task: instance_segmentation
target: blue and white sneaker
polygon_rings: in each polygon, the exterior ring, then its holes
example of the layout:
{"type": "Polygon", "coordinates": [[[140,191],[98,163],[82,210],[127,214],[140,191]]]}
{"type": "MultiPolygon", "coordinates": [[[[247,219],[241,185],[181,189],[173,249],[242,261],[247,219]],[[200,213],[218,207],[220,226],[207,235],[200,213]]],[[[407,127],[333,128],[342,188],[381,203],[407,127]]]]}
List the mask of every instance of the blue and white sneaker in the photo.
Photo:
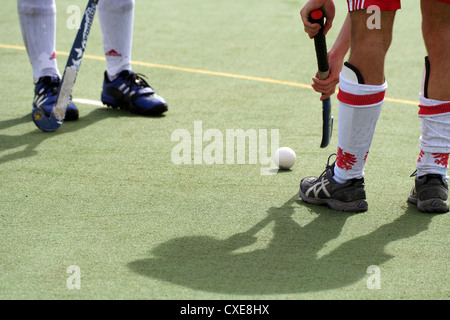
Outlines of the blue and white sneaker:
{"type": "MultiPolygon", "coordinates": [[[[49,117],[51,113],[53,108],[56,104],[58,88],[60,84],[60,80],[59,77],[53,76],[46,76],[39,78],[38,82],[35,86],[35,94],[33,102],[33,109],[38,108],[43,109],[47,117],[49,117]]],[[[67,108],[65,117],[65,121],[71,121],[79,119],[79,113],[77,108],[71,99],[67,108]]]]}
{"type": "Polygon", "coordinates": [[[143,79],[143,75],[135,73],[133,71],[123,70],[114,81],[110,81],[105,71],[103,89],[101,96],[101,100],[103,104],[113,108],[118,108],[130,111],[130,112],[141,115],[154,116],[160,115],[168,110],[167,102],[162,97],[158,96],[150,85],[143,79]]]}

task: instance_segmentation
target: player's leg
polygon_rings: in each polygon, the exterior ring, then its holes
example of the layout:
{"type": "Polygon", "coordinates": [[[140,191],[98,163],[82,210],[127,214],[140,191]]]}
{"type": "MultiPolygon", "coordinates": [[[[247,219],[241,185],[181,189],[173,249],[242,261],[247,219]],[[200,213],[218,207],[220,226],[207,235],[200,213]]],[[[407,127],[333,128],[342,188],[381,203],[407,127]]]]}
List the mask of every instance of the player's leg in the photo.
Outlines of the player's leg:
{"type": "MultiPolygon", "coordinates": [[[[57,66],[55,45],[56,39],[56,8],[54,0],[18,0],[17,5],[19,18],[23,39],[33,71],[33,78],[35,86],[35,97],[33,103],[33,108],[40,107],[49,115],[56,102],[56,95],[61,76],[57,66]]],[[[72,101],[70,101],[66,116],[66,120],[74,120],[78,119],[78,111],[72,101]]]]}
{"type": "Polygon", "coordinates": [[[345,63],[340,76],[340,87],[338,97],[339,102],[338,111],[338,144],[336,161],[331,165],[327,165],[327,169],[321,177],[317,178],[310,177],[302,180],[300,187],[300,194],[303,200],[312,203],[325,203],[334,209],[345,211],[367,211],[367,203],[365,199],[364,180],[363,176],[365,163],[367,158],[387,87],[384,77],[384,60],[392,38],[392,28],[396,10],[399,8],[399,1],[393,1],[394,5],[387,8],[381,8],[379,25],[380,29],[369,29],[367,22],[370,16],[365,9],[370,5],[370,1],[366,1],[367,7],[356,8],[349,5],[351,21],[351,49],[349,61],[345,63]]]}
{"type": "Polygon", "coordinates": [[[429,98],[436,100],[446,101],[450,100],[450,67],[450,60],[449,56],[450,48],[450,0],[421,0],[421,7],[423,20],[422,23],[422,28],[425,45],[428,53],[428,57],[431,65],[427,91],[429,98]]]}
{"type": "Polygon", "coordinates": [[[106,72],[110,80],[114,80],[120,72],[125,70],[132,71],[131,63],[132,45],[134,17],[134,0],[117,0],[115,1],[100,1],[98,8],[98,15],[100,23],[103,40],[103,44],[106,60],[106,72]]]}
{"type": "Polygon", "coordinates": [[[352,26],[351,37],[351,48],[348,62],[358,69],[363,76],[366,85],[381,85],[385,83],[384,69],[385,57],[392,40],[392,31],[395,14],[395,11],[380,11],[379,28],[368,29],[367,22],[370,16],[365,10],[358,10],[350,13],[352,26]]]}
{"type": "Polygon", "coordinates": [[[352,24],[351,49],[349,59],[343,68],[340,77],[338,116],[339,120],[338,127],[338,148],[335,175],[340,182],[351,179],[362,178],[366,159],[370,148],[376,125],[382,106],[387,87],[384,74],[385,57],[391,42],[395,11],[380,11],[380,29],[369,29],[367,25],[368,15],[366,10],[357,10],[350,13],[352,24]]]}
{"type": "Polygon", "coordinates": [[[167,102],[161,97],[159,97],[143,78],[132,71],[131,60],[134,17],[135,0],[116,0],[114,1],[99,1],[98,13],[103,39],[103,44],[107,65],[104,82],[102,96],[102,102],[107,105],[116,108],[121,108],[129,110],[134,113],[146,115],[157,115],[167,111],[167,102]]]}
{"type": "Polygon", "coordinates": [[[34,82],[37,83],[41,77],[47,76],[54,77],[61,77],[57,66],[55,49],[56,35],[56,8],[54,0],[17,0],[19,18],[23,39],[32,66],[33,72],[34,82]]]}
{"type": "Polygon", "coordinates": [[[421,123],[420,152],[416,167],[417,171],[415,183],[408,200],[413,203],[417,204],[419,210],[426,212],[448,212],[448,185],[446,180],[450,147],[450,72],[450,24],[450,0],[421,0],[423,36],[428,55],[425,60],[425,65],[422,89],[420,96],[419,116],[421,123]]]}

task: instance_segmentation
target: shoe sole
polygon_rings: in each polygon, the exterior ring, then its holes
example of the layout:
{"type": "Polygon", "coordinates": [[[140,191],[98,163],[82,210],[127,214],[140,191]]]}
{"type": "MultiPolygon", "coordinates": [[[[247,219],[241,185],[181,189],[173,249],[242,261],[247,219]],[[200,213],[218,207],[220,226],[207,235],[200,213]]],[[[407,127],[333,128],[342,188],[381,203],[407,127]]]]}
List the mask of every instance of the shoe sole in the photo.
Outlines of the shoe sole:
{"type": "Polygon", "coordinates": [[[425,213],[444,213],[449,212],[449,208],[448,201],[445,201],[441,199],[430,199],[422,201],[418,200],[416,197],[410,196],[408,198],[408,202],[413,204],[417,206],[418,210],[425,213]]]}
{"type": "Polygon", "coordinates": [[[133,107],[135,106],[130,106],[127,102],[123,100],[119,100],[119,102],[109,100],[102,98],[102,103],[106,106],[115,109],[120,109],[129,111],[132,113],[140,115],[149,116],[156,116],[160,115],[165,112],[169,110],[167,104],[164,104],[158,105],[149,110],[144,110],[133,107]]]}
{"type": "Polygon", "coordinates": [[[330,208],[337,211],[352,212],[364,212],[368,210],[368,202],[364,199],[357,200],[349,202],[344,202],[333,199],[319,199],[307,197],[300,188],[299,194],[302,200],[307,203],[315,205],[326,205],[330,208]]]}

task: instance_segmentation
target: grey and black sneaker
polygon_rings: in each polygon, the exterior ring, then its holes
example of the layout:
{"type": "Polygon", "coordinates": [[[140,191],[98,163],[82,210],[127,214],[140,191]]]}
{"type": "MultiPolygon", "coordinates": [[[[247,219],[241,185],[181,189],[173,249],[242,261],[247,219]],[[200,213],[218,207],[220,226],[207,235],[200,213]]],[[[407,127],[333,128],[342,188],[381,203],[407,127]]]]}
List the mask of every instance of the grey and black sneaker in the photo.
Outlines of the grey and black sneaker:
{"type": "Polygon", "coordinates": [[[366,198],[364,178],[356,179],[352,179],[342,184],[335,181],[333,177],[334,173],[335,161],[332,165],[328,164],[333,153],[328,159],[325,171],[317,178],[315,177],[307,177],[301,180],[299,193],[302,200],[308,203],[318,205],[326,205],[334,210],[352,212],[363,212],[368,210],[368,205],[366,198]]]}
{"type": "Polygon", "coordinates": [[[417,176],[416,177],[417,171],[410,176],[416,176],[414,185],[408,197],[408,202],[417,205],[418,211],[429,213],[444,213],[449,211],[448,198],[448,184],[444,176],[437,174],[429,174],[421,176],[417,176]]]}

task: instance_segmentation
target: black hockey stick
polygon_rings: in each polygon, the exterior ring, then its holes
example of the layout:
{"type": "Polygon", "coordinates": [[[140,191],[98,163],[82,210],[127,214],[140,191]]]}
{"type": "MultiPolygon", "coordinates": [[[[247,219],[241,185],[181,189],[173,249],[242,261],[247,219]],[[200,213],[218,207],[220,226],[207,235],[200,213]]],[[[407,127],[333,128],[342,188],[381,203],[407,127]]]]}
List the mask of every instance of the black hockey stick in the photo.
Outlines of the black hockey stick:
{"type": "MultiPolygon", "coordinates": [[[[323,11],[319,9],[311,12],[310,17],[310,23],[318,23],[322,26],[319,32],[314,38],[314,42],[318,66],[318,71],[320,81],[321,80],[327,79],[329,75],[329,66],[327,52],[327,47],[325,34],[323,33],[324,21],[324,15],[323,11]]],[[[327,147],[330,141],[332,135],[333,125],[333,118],[331,115],[331,102],[330,98],[322,100],[322,114],[323,120],[321,148],[327,147]]]]}

